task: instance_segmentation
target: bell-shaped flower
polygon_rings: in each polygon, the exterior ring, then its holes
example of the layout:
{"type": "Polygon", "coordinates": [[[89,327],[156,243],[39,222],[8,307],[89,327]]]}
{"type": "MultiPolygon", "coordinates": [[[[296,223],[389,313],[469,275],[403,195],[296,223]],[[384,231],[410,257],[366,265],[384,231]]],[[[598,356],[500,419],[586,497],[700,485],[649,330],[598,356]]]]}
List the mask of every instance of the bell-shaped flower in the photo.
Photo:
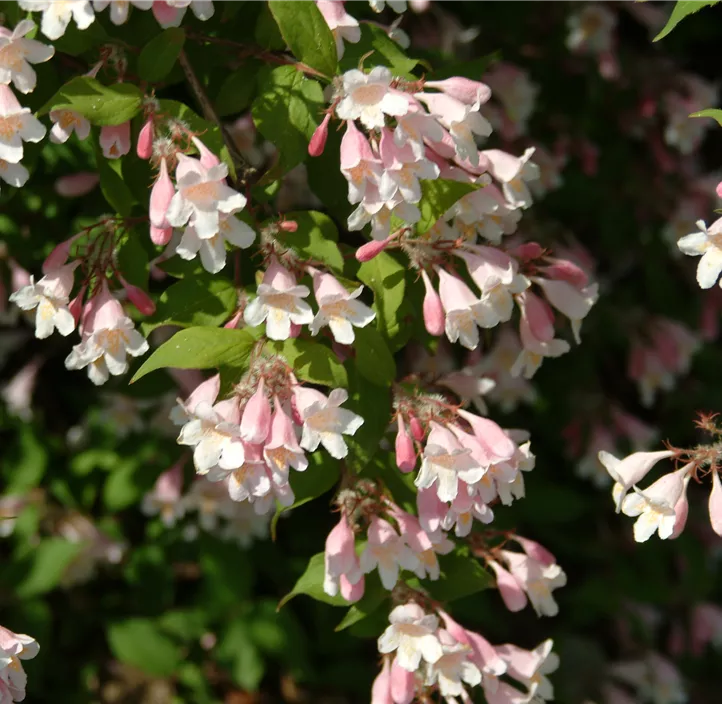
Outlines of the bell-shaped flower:
{"type": "Polygon", "coordinates": [[[352,121],[347,121],[346,130],[341,141],[340,156],[341,171],[348,183],[348,199],[350,203],[359,203],[364,199],[368,186],[378,186],[383,173],[383,169],[380,158],[374,155],[368,140],[352,121]]]}
{"type": "Polygon", "coordinates": [[[487,562],[494,572],[496,577],[497,587],[507,609],[512,612],[521,611],[527,605],[527,597],[523,588],[508,570],[494,560],[487,562]]]}
{"type": "Polygon", "coordinates": [[[445,611],[439,611],[445,628],[455,640],[472,647],[472,653],[469,657],[486,676],[495,677],[505,674],[507,669],[506,663],[499,655],[494,647],[484,638],[480,634],[467,630],[454,620],[445,611]]]}
{"type": "Polygon", "coordinates": [[[165,526],[170,527],[183,515],[185,508],[182,500],[183,474],[182,470],[183,462],[181,461],[161,474],[150,492],[144,495],[141,504],[141,512],[148,516],[159,515],[165,526]]]}
{"type": "Polygon", "coordinates": [[[718,470],[712,470],[712,489],[709,497],[708,508],[711,526],[716,534],[722,537],[722,484],[720,481],[718,470]]]}
{"type": "Polygon", "coordinates": [[[274,400],[274,410],[271,422],[270,433],[266,441],[264,449],[264,457],[272,473],[276,476],[287,476],[289,466],[298,471],[305,471],[308,465],[308,461],[298,442],[292,420],[284,410],[277,396],[274,400]]]}
{"type": "Polygon", "coordinates": [[[27,181],[29,177],[29,172],[21,163],[13,164],[0,159],[0,179],[11,186],[18,188],[22,187],[27,181]]]}
{"type": "Polygon", "coordinates": [[[419,489],[417,493],[417,510],[420,523],[424,530],[431,534],[436,533],[441,529],[443,521],[448,511],[448,506],[438,498],[437,490],[431,488],[429,489],[419,489]]]}
{"type": "Polygon", "coordinates": [[[367,574],[377,568],[383,587],[392,591],[398,579],[400,569],[416,570],[419,564],[419,559],[416,555],[388,521],[375,516],[371,521],[367,534],[367,543],[360,557],[360,567],[363,573],[367,574]]]}
{"type": "MultiPolygon", "coordinates": [[[[243,443],[243,457],[240,463],[236,460],[230,463],[222,457],[218,465],[211,468],[207,476],[212,481],[227,481],[229,495],[232,500],[237,502],[248,501],[255,504],[254,508],[259,515],[266,513],[273,505],[273,490],[277,488],[268,472],[261,450],[261,446],[243,443]],[[229,464],[234,464],[232,468],[228,467],[229,464]]],[[[294,502],[292,494],[290,502],[294,502]]]]}
{"type": "Polygon", "coordinates": [[[0,84],[0,159],[12,164],[16,164],[20,162],[23,156],[23,142],[39,142],[45,135],[46,129],[33,115],[29,108],[21,107],[10,87],[0,84]]]}
{"type": "Polygon", "coordinates": [[[463,448],[452,432],[437,423],[432,422],[432,428],[425,447],[420,471],[415,481],[416,486],[422,489],[427,489],[435,485],[439,500],[443,502],[453,501],[457,496],[460,480],[472,485],[481,478],[485,471],[472,456],[470,450],[463,448]]]}
{"type": "Polygon", "coordinates": [[[683,236],[677,243],[679,249],[688,256],[701,256],[697,268],[697,281],[700,287],[704,289],[712,288],[722,272],[722,217],[708,228],[702,220],[696,222],[699,231],[683,236]]]}
{"type": "Polygon", "coordinates": [[[113,297],[104,281],[99,292],[86,304],[83,323],[82,340],[80,344],[75,345],[65,361],[66,369],[81,369],[87,367],[90,380],[97,385],[105,383],[111,375],[117,376],[126,373],[128,369],[127,355],[138,357],[149,350],[148,342],[136,331],[130,318],[126,316],[120,303],[113,297]]]}
{"type": "Polygon", "coordinates": [[[176,425],[183,425],[192,418],[196,407],[203,401],[210,406],[214,404],[220,391],[220,374],[216,374],[197,385],[185,401],[177,400],[178,402],[171,411],[169,415],[171,421],[176,425]]]}
{"type": "Polygon", "coordinates": [[[260,444],[265,442],[269,434],[271,426],[271,406],[266,394],[264,379],[260,377],[256,390],[247,402],[242,413],[240,424],[240,433],[244,441],[251,444],[260,444]]]}
{"type": "Polygon", "coordinates": [[[336,41],[337,53],[339,59],[343,58],[344,50],[344,40],[350,43],[358,43],[361,38],[361,31],[358,21],[349,14],[344,7],[344,3],[337,0],[316,0],[316,4],[319,10],[326,21],[336,41]]]}
{"type": "Polygon", "coordinates": [[[582,322],[598,299],[598,284],[591,284],[580,290],[564,280],[553,280],[535,277],[531,280],[540,286],[550,304],[570,319],[575,340],[579,345],[580,341],[580,331],[582,322]]]}
{"type": "Polygon", "coordinates": [[[429,665],[426,672],[425,685],[430,686],[437,684],[440,695],[449,701],[456,697],[462,697],[466,694],[464,684],[477,687],[481,682],[482,677],[480,669],[469,659],[473,652],[470,646],[463,643],[456,642],[446,630],[439,630],[439,637],[443,650],[443,655],[434,663],[429,665]]]}
{"type": "Polygon", "coordinates": [[[32,92],[36,86],[37,76],[31,65],[48,61],[54,54],[54,47],[43,44],[33,39],[29,39],[25,36],[35,29],[35,23],[27,19],[20,21],[12,31],[5,27],[0,27],[0,84],[8,85],[11,81],[16,89],[25,94],[32,92]]]}
{"type": "Polygon", "coordinates": [[[559,665],[559,658],[553,651],[553,641],[550,639],[543,642],[532,651],[528,651],[511,644],[497,646],[497,651],[507,664],[507,674],[525,685],[528,689],[528,698],[524,701],[550,701],[554,699],[554,692],[553,687],[546,675],[555,671],[559,665]]]}
{"type": "Polygon", "coordinates": [[[491,98],[491,89],[485,84],[481,82],[458,76],[455,76],[450,78],[439,81],[426,81],[424,86],[438,90],[468,105],[481,104],[485,103],[491,98]]]}
{"type": "Polygon", "coordinates": [[[164,28],[181,26],[182,21],[189,6],[196,18],[202,21],[206,21],[214,15],[214,6],[212,0],[154,0],[152,7],[153,14],[160,26],[164,28]]]}
{"type": "Polygon", "coordinates": [[[50,131],[50,141],[54,143],[65,143],[74,131],[80,141],[86,139],[90,133],[90,123],[85,117],[74,111],[67,109],[50,110],[49,116],[53,124],[50,131]]]}
{"type": "Polygon", "coordinates": [[[555,563],[548,565],[543,564],[525,554],[503,550],[500,555],[506,562],[512,575],[519,585],[527,594],[537,615],[554,616],[558,613],[558,607],[552,595],[553,590],[566,584],[566,576],[562,569],[555,563]]]}
{"type": "Polygon", "coordinates": [[[393,76],[390,70],[383,66],[376,66],[367,74],[357,69],[348,71],[342,75],[343,96],[336,109],[337,116],[342,120],[352,120],[360,119],[363,125],[370,130],[383,128],[385,123],[385,115],[396,117],[406,114],[409,109],[409,101],[404,94],[391,88],[391,83],[393,76]]]}
{"type": "Polygon", "coordinates": [[[123,25],[128,20],[130,5],[132,5],[140,10],[147,10],[152,8],[153,4],[153,0],[93,0],[94,8],[96,12],[100,12],[110,5],[110,19],[113,24],[117,26],[123,25]]]}
{"type": "Polygon", "coordinates": [[[35,310],[35,336],[40,339],[48,338],[56,328],[61,335],[68,336],[75,328],[75,321],[72,314],[68,309],[69,299],[73,284],[73,273],[77,263],[71,263],[50,271],[35,284],[32,276],[28,285],[11,294],[9,300],[25,311],[35,310]]]}
{"type": "Polygon", "coordinates": [[[635,493],[626,496],[622,503],[622,511],[626,516],[638,517],[634,527],[634,537],[637,542],[645,542],[657,531],[661,539],[666,539],[671,537],[674,531],[677,518],[675,508],[685,489],[685,479],[691,466],[687,465],[681,469],[663,476],[645,490],[640,490],[634,487],[635,493]]]}
{"type": "Polygon", "coordinates": [[[490,162],[490,172],[495,179],[501,183],[503,193],[510,207],[515,208],[528,208],[533,202],[531,193],[526,182],[539,179],[539,167],[530,160],[536,149],[528,148],[520,158],[506,152],[494,149],[482,152],[490,162]]]}
{"type": "Polygon", "coordinates": [[[480,102],[468,105],[445,93],[418,93],[413,96],[425,104],[429,110],[449,132],[454,144],[455,150],[458,157],[463,160],[467,160],[474,166],[479,166],[479,154],[474,135],[488,137],[492,131],[492,127],[479,111],[480,102]]]}
{"type": "Polygon", "coordinates": [[[101,127],[99,142],[104,156],[108,159],[116,159],[129,153],[131,145],[131,139],[130,120],[118,125],[106,126],[101,127]]]}
{"type": "Polygon", "coordinates": [[[59,2],[52,0],[18,0],[19,7],[27,11],[35,11],[42,12],[41,31],[48,39],[56,40],[63,36],[72,18],[80,30],[86,29],[94,22],[94,12],[90,0],[66,0],[59,2]]]}
{"type": "Polygon", "coordinates": [[[300,443],[301,447],[310,452],[315,451],[321,443],[333,458],[342,459],[348,454],[348,448],[342,435],[354,435],[364,422],[362,417],[346,409],[340,407],[348,398],[348,393],[343,389],[335,389],[327,396],[315,390],[297,386],[294,389],[294,399],[298,412],[303,423],[302,436],[300,443]]]}
{"type": "Polygon", "coordinates": [[[312,335],[317,335],[321,328],[328,325],[337,343],[344,344],[351,344],[355,341],[354,327],[363,328],[375,319],[375,312],[361,301],[357,300],[363,290],[363,285],[350,292],[331,274],[316,272],[313,277],[314,293],[319,309],[309,327],[312,335]]]}
{"type": "Polygon", "coordinates": [[[308,303],[302,299],[308,296],[310,292],[306,286],[297,285],[295,276],[281,265],[273,256],[257,290],[257,297],[248,304],[244,312],[244,319],[247,325],[254,327],[266,322],[266,333],[269,338],[275,340],[285,340],[291,336],[291,326],[309,324],[313,321],[314,316],[308,303]]]}
{"type": "Polygon", "coordinates": [[[407,473],[413,470],[416,464],[416,453],[413,440],[407,429],[402,415],[400,413],[397,418],[398,427],[395,442],[395,457],[397,466],[402,472],[407,473]]]}
{"type": "Polygon", "coordinates": [[[346,514],[342,512],[339,522],[331,531],[326,539],[324,557],[324,592],[330,596],[335,596],[339,592],[341,576],[345,576],[350,584],[357,584],[362,577],[359,561],[355,549],[355,538],[346,514]]]}
{"type": "Polygon", "coordinates": [[[388,240],[390,231],[392,215],[410,225],[417,222],[421,219],[421,212],[415,204],[405,202],[398,195],[389,201],[385,201],[380,195],[376,186],[369,185],[363,202],[348,216],[347,224],[349,231],[359,231],[367,224],[371,224],[371,237],[375,240],[383,241],[388,240]]]}
{"type": "Polygon", "coordinates": [[[422,661],[432,664],[438,661],[443,655],[443,650],[441,644],[435,634],[438,627],[438,618],[432,614],[426,614],[421,607],[412,602],[394,607],[389,616],[390,624],[378,640],[378,648],[380,653],[385,654],[395,652],[398,665],[409,672],[417,672],[422,661]]]}
{"type": "Polygon", "coordinates": [[[617,514],[621,509],[622,503],[627,493],[633,486],[641,481],[657,462],[673,456],[675,452],[666,450],[653,452],[636,452],[620,460],[610,453],[602,450],[598,454],[598,459],[615,482],[614,495],[617,514]]]}
{"type": "Polygon", "coordinates": [[[207,168],[197,159],[179,153],[176,174],[177,192],[173,195],[165,215],[169,224],[174,227],[182,227],[188,223],[195,231],[199,238],[206,239],[218,234],[220,229],[220,213],[228,214],[239,211],[245,206],[246,200],[244,196],[228,186],[226,180],[229,168],[223,163],[207,168]]]}
{"type": "Polygon", "coordinates": [[[393,132],[394,141],[400,147],[408,145],[416,157],[420,158],[425,156],[427,151],[425,140],[432,142],[441,142],[444,138],[444,130],[434,117],[426,113],[416,101],[411,103],[409,112],[397,118],[397,124],[393,132]]]}
{"type": "Polygon", "coordinates": [[[462,280],[440,268],[438,272],[439,278],[439,294],[445,314],[445,331],[450,342],[458,341],[468,349],[475,349],[479,343],[479,333],[477,325],[486,322],[486,312],[482,303],[462,280]]]}

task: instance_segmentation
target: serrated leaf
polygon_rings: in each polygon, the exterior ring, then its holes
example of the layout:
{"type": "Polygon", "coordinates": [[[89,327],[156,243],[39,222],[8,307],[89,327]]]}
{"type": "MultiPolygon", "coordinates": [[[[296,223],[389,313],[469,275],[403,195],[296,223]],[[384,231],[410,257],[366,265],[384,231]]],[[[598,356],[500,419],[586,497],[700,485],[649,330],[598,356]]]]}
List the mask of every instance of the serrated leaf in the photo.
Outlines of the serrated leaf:
{"type": "Polygon", "coordinates": [[[136,667],[142,671],[155,676],[164,677],[172,675],[181,662],[181,653],[179,648],[172,640],[162,633],[158,625],[149,619],[134,618],[110,624],[107,631],[108,642],[113,655],[122,662],[136,667]]]}
{"type": "Polygon", "coordinates": [[[159,82],[166,77],[173,68],[183,48],[185,40],[185,31],[179,27],[170,27],[153,38],[143,47],[138,60],[138,71],[140,78],[151,83],[159,82]]]}
{"type": "Polygon", "coordinates": [[[690,113],[689,117],[700,118],[711,118],[715,120],[722,126],[722,110],[718,109],[705,109],[691,114],[690,113]]]}
{"type": "Polygon", "coordinates": [[[248,331],[242,330],[208,327],[193,327],[179,332],[155,350],[131,379],[131,384],[152,371],[163,368],[200,369],[216,368],[222,366],[241,368],[246,366],[253,346],[257,341],[248,331]]]}
{"type": "Polygon", "coordinates": [[[304,594],[309,596],[316,600],[335,606],[347,606],[348,604],[340,594],[336,596],[332,597],[323,592],[324,568],[324,553],[319,553],[311,557],[305,571],[298,580],[292,590],[287,595],[282,598],[277,607],[279,610],[289,601],[297,595],[304,594]]]}
{"type": "Polygon", "coordinates": [[[675,5],[668,21],[664,28],[654,37],[653,41],[658,41],[668,35],[683,19],[705,7],[715,5],[719,0],[678,0],[675,5]]]}
{"type": "MultiPolygon", "coordinates": [[[[279,149],[279,157],[278,168],[282,173],[291,169],[306,158],[308,144],[318,124],[317,118],[324,106],[323,93],[321,86],[318,82],[305,77],[303,73],[290,66],[281,66],[266,72],[259,77],[259,93],[253,102],[252,109],[253,120],[260,133],[279,149]]],[[[267,174],[267,180],[275,180],[277,173],[267,174]]]]}
{"type": "Polygon", "coordinates": [[[354,347],[356,364],[359,374],[378,386],[387,387],[396,379],[396,368],[395,361],[384,339],[377,329],[369,325],[355,330],[355,338],[354,347]]]}
{"type": "Polygon", "coordinates": [[[424,234],[462,197],[478,189],[479,185],[444,179],[435,180],[421,180],[422,197],[419,206],[421,213],[421,218],[415,226],[416,234],[424,234]]]}
{"type": "Polygon", "coordinates": [[[281,342],[273,343],[274,349],[285,358],[298,378],[311,383],[335,388],[348,386],[348,380],[346,370],[332,350],[321,343],[297,338],[292,338],[281,342]]]}
{"type": "Polygon", "coordinates": [[[398,317],[398,312],[404,300],[405,288],[405,268],[387,252],[382,252],[371,260],[362,264],[358,270],[358,278],[374,292],[374,308],[377,314],[376,323],[379,330],[390,338],[398,333],[400,324],[398,317]]]}
{"type": "Polygon", "coordinates": [[[184,279],[170,286],[159,298],[155,315],[141,325],[146,335],[155,328],[164,325],[173,325],[182,327],[205,326],[217,326],[226,321],[237,306],[237,294],[234,284],[227,278],[205,274],[184,279]]]}
{"type": "Polygon", "coordinates": [[[93,124],[103,126],[119,125],[133,118],[141,109],[143,94],[136,85],[121,83],[106,87],[95,79],[85,76],[80,76],[72,79],[58,90],[54,96],[37,112],[41,115],[55,109],[65,109],[72,110],[84,116],[93,124]]]}
{"type": "Polygon", "coordinates": [[[328,216],[316,211],[288,212],[284,217],[290,221],[295,221],[298,225],[297,231],[292,233],[282,231],[276,236],[279,240],[299,253],[312,263],[318,261],[337,273],[343,272],[344,260],[337,244],[338,238],[338,231],[334,223],[328,216]]]}
{"type": "Polygon", "coordinates": [[[303,63],[330,77],[336,73],[338,66],[336,43],[328,24],[315,4],[309,2],[303,3],[285,0],[270,0],[268,5],[283,37],[294,55],[303,63]]]}

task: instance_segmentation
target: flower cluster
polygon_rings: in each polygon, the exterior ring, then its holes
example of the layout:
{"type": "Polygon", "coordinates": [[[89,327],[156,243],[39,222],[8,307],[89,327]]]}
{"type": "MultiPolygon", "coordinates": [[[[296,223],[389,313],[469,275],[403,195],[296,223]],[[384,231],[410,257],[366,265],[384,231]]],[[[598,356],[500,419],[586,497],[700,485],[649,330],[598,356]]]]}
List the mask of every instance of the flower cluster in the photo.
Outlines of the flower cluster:
{"type": "Polygon", "coordinates": [[[408,704],[418,697],[421,701],[437,692],[446,702],[471,701],[466,687],[481,687],[487,700],[496,704],[510,704],[521,701],[545,701],[554,699],[553,687],[546,676],[558,667],[558,657],[552,651],[553,644],[550,639],[531,651],[509,644],[494,646],[478,633],[467,630],[442,610],[437,614],[427,613],[416,602],[408,602],[393,609],[389,617],[390,624],[378,640],[378,650],[384,657],[382,668],[372,687],[372,704],[408,704]]]}
{"type": "Polygon", "coordinates": [[[29,635],[15,633],[4,627],[0,626],[0,701],[10,703],[24,701],[27,678],[21,661],[34,658],[39,650],[39,644],[29,635]]]}

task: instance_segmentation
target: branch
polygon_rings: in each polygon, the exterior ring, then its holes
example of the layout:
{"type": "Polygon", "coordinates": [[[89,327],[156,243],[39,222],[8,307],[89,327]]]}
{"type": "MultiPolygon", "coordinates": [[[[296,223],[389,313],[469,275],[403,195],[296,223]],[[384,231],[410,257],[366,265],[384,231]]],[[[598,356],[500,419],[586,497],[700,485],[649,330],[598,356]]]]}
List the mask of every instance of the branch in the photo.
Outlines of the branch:
{"type": "Polygon", "coordinates": [[[207,121],[214,123],[219,129],[223,140],[235,168],[237,176],[235,185],[240,188],[245,186],[252,181],[257,171],[239,151],[231,135],[221,121],[206,93],[204,88],[195,73],[184,50],[180,51],[179,62],[207,121]]]}

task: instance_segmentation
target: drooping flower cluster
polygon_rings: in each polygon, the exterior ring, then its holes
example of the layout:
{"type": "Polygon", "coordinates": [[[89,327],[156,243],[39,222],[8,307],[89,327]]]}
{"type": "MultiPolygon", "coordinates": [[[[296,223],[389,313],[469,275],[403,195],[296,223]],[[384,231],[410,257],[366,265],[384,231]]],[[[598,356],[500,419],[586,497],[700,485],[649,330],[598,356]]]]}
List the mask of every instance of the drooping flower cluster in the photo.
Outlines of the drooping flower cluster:
{"type": "Polygon", "coordinates": [[[522,701],[545,701],[554,699],[553,687],[546,676],[558,667],[558,657],[552,651],[553,643],[549,639],[530,652],[512,644],[493,646],[480,634],[467,630],[442,610],[439,615],[427,613],[416,602],[408,602],[393,609],[389,617],[390,624],[378,640],[378,650],[384,657],[382,668],[374,683],[372,691],[372,704],[407,704],[416,699],[436,693],[446,702],[471,701],[467,688],[481,686],[488,701],[497,704],[509,704],[522,701]]]}
{"type": "Polygon", "coordinates": [[[29,635],[15,633],[4,627],[0,626],[0,701],[4,703],[20,702],[25,699],[27,678],[21,661],[34,658],[39,651],[39,644],[29,635]]]}
{"type": "Polygon", "coordinates": [[[289,470],[306,471],[309,464],[305,452],[314,452],[321,444],[332,457],[342,459],[349,451],[342,435],[353,435],[364,422],[360,416],[340,406],[349,398],[345,389],[335,389],[327,396],[319,391],[299,385],[281,357],[261,358],[239,384],[230,398],[219,401],[220,381],[218,376],[212,377],[201,384],[175,412],[173,418],[182,428],[177,442],[193,447],[193,460],[196,472],[214,482],[226,482],[231,500],[251,503],[260,516],[274,508],[276,499],[284,506],[290,506],[295,499],[289,480],[289,470]]]}

